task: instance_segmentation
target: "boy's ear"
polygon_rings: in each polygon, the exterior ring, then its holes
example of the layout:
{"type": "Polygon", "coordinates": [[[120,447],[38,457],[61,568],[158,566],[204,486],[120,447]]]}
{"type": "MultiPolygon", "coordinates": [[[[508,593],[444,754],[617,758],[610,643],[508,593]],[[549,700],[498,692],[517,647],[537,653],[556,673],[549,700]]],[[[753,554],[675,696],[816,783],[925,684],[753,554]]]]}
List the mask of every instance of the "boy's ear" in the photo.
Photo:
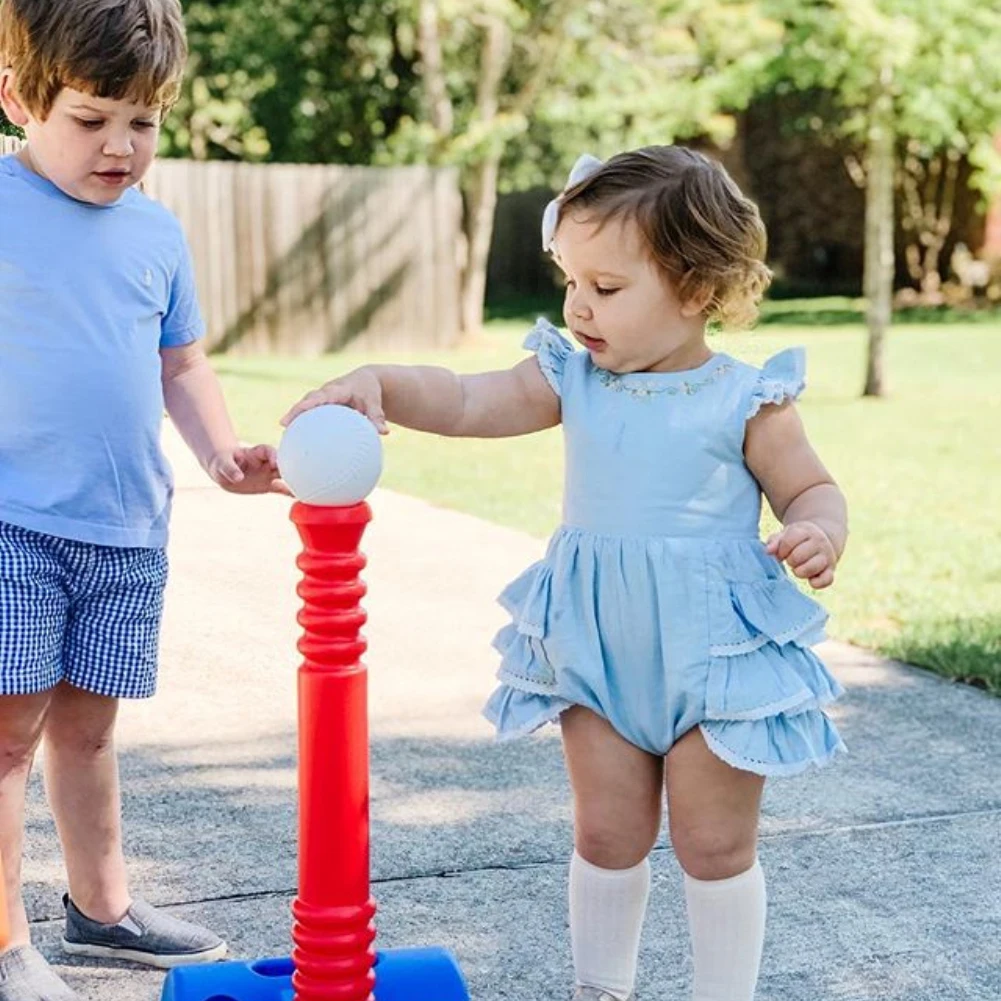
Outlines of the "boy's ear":
{"type": "Polygon", "coordinates": [[[22,128],[29,122],[30,116],[22,104],[16,92],[14,72],[10,67],[0,70],[0,103],[7,118],[17,127],[22,128]]]}

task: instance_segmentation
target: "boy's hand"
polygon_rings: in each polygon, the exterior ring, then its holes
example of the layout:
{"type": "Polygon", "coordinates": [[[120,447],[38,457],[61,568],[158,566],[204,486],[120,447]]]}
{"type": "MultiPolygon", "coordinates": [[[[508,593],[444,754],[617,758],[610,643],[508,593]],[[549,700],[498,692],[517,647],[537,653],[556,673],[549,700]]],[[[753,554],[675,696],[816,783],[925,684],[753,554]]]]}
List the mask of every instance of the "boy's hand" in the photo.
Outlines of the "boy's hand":
{"type": "Polygon", "coordinates": [[[239,446],[235,449],[218,452],[209,460],[207,471],[212,480],[226,491],[241,494],[278,493],[291,496],[291,491],[279,477],[276,450],[270,445],[258,445],[251,447],[239,446]]]}
{"type": "Polygon", "coordinates": [[[814,589],[821,589],[830,586],[834,579],[834,572],[838,559],[836,550],[829,536],[818,524],[810,521],[797,521],[789,524],[766,540],[766,551],[780,560],[785,561],[795,576],[807,580],[814,589]]]}
{"type": "Polygon", "coordinates": [[[319,406],[335,404],[347,406],[365,415],[374,425],[380,434],[387,434],[389,430],[382,405],[382,386],[377,375],[369,368],[362,367],[340,378],[332,380],[305,396],[280,419],[280,425],[287,427],[299,414],[319,406]]]}

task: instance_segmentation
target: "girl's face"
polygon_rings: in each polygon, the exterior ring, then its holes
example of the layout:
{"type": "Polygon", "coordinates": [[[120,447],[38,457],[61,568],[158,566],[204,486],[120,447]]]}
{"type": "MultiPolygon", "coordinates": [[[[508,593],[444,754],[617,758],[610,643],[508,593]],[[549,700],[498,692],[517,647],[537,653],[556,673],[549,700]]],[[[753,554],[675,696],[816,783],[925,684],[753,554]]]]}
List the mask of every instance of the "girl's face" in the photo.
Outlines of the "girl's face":
{"type": "Polygon", "coordinates": [[[151,166],[156,150],[160,124],[160,109],[126,99],[115,100],[96,97],[86,92],[65,86],[58,94],[48,115],[41,120],[26,110],[16,96],[12,73],[7,69],[0,80],[0,96],[8,116],[26,131],[28,145],[21,155],[27,166],[50,181],[73,199],[101,206],[113,204],[130,187],[140,182],[151,166]]]}
{"type": "Polygon", "coordinates": [[[556,258],[566,277],[566,293],[563,312],[566,327],[589,352],[595,365],[617,373],[683,370],[701,365],[710,354],[704,340],[704,303],[681,302],[664,273],[651,257],[639,226],[630,218],[614,217],[600,227],[583,213],[569,210],[561,220],[556,233],[556,258]]]}

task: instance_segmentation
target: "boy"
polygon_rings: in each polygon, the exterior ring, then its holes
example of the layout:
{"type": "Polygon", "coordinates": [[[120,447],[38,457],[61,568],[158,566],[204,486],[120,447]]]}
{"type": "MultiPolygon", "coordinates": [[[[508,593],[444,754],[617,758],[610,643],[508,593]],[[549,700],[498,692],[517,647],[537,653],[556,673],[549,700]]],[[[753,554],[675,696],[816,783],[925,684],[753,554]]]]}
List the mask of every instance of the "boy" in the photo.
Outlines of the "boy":
{"type": "Polygon", "coordinates": [[[9,119],[26,132],[27,144],[16,156],[0,158],[0,841],[10,917],[10,945],[0,956],[0,1001],[72,1001],[76,996],[31,946],[20,886],[25,786],[35,750],[44,734],[46,783],[68,870],[64,947],[71,953],[132,959],[160,967],[220,958],[227,946],[211,931],[174,919],[129,895],[121,841],[119,788],[113,735],[118,699],[153,694],[172,480],[158,441],[164,407],[209,476],[222,488],[237,493],[284,492],[272,448],[239,446],[215,376],[198,341],[203,332],[185,239],[174,217],[135,189],[153,162],[161,118],[176,98],[187,52],[179,0],[0,0],[0,102],[9,119]]]}

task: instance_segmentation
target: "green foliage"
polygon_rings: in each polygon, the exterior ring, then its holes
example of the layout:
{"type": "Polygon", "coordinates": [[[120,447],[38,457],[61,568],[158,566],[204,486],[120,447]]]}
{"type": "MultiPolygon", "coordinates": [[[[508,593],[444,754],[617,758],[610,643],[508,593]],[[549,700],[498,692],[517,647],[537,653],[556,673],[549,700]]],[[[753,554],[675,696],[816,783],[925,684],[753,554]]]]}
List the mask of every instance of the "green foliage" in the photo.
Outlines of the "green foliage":
{"type": "Polygon", "coordinates": [[[570,0],[441,0],[437,5],[437,37],[440,44],[444,93],[452,120],[447,132],[432,124],[433,112],[423,81],[420,100],[412,112],[404,116],[389,136],[380,157],[381,162],[426,162],[472,168],[488,159],[508,152],[504,173],[508,173],[512,160],[521,164],[533,160],[532,145],[524,140],[537,106],[537,98],[557,81],[572,45],[567,32],[568,19],[575,6],[570,0]],[[483,68],[488,61],[500,71],[493,89],[488,86],[483,68]],[[488,53],[491,30],[499,40],[495,62],[488,53]]]}
{"type": "MultiPolygon", "coordinates": [[[[768,298],[761,305],[758,327],[792,327],[801,328],[842,327],[865,322],[865,300],[855,296],[819,295],[807,298],[768,298]]],[[[940,327],[962,325],[968,327],[983,324],[1001,330],[1001,307],[953,307],[943,306],[903,306],[894,310],[894,322],[914,326],[936,325],[940,327]]],[[[530,326],[538,316],[546,316],[554,322],[562,323],[562,291],[555,288],[550,294],[504,299],[487,303],[487,317],[492,320],[518,321],[530,326]]]]}
{"type": "Polygon", "coordinates": [[[192,60],[182,99],[166,126],[162,149],[167,155],[351,163],[435,162],[466,166],[480,162],[491,151],[504,150],[501,186],[508,189],[561,182],[567,166],[585,147],[602,156],[624,147],[697,135],[726,139],[734,129],[730,112],[746,105],[772,61],[783,36],[780,23],[761,16],[754,3],[731,0],[652,0],[641,5],[629,0],[440,0],[438,20],[445,79],[455,121],[450,136],[442,136],[432,127],[421,75],[417,0],[354,0],[346,4],[313,0],[190,0],[186,9],[192,60]],[[498,17],[510,34],[510,50],[497,93],[497,113],[486,119],[479,104],[486,21],[498,17]]]}
{"type": "Polygon", "coordinates": [[[164,147],[169,154],[216,158],[238,157],[293,162],[371,163],[404,115],[416,113],[417,69],[407,4],[398,0],[355,0],[333,3],[326,0],[192,0],[185,6],[192,60],[183,98],[167,126],[164,147]]]}
{"type": "Polygon", "coordinates": [[[6,135],[20,137],[22,136],[21,131],[8,120],[0,108],[0,135],[6,135]]]}
{"type": "MultiPolygon", "coordinates": [[[[639,5],[631,0],[594,0],[569,6],[562,21],[550,28],[554,36],[545,49],[552,64],[525,117],[524,133],[516,145],[508,147],[501,182],[502,189],[522,189],[541,184],[555,188],[564,184],[567,167],[585,150],[603,158],[625,148],[694,138],[712,139],[725,144],[736,130],[733,112],[745,107],[762,80],[781,38],[781,26],[760,16],[754,4],[729,0],[653,0],[639,5]]],[[[544,44],[536,32],[536,46],[544,44]]]]}
{"type": "Polygon", "coordinates": [[[969,155],[986,170],[993,159],[988,149],[1001,120],[1001,7],[996,0],[974,3],[963,0],[820,0],[808,4],[797,0],[759,0],[763,15],[783,25],[784,44],[769,68],[770,89],[780,94],[792,91],[825,91],[834,99],[826,106],[819,104],[810,123],[819,134],[843,136],[862,142],[868,132],[870,107],[883,80],[892,90],[894,127],[898,136],[917,144],[926,158],[946,149],[969,155]]]}
{"type": "MultiPolygon", "coordinates": [[[[822,297],[791,299],[768,299],[762,305],[759,323],[763,326],[775,325],[809,327],[838,326],[865,322],[865,299],[840,296],[823,296],[822,297]]],[[[895,323],[914,325],[997,324],[1001,321],[1001,308],[958,308],[946,306],[914,306],[895,309],[893,314],[895,323]]]]}

